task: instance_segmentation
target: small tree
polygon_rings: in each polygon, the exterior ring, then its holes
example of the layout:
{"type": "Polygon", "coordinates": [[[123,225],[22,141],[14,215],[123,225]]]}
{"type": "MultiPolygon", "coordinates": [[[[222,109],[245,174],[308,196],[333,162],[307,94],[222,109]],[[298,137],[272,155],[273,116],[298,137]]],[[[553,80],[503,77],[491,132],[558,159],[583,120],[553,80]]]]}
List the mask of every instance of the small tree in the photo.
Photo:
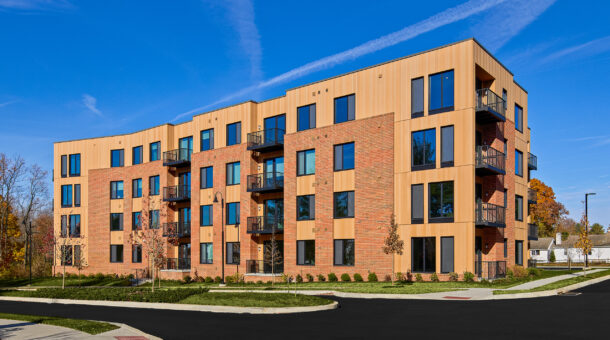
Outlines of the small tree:
{"type": "MultiPolygon", "coordinates": [[[[82,270],[88,266],[86,254],[86,245],[84,244],[79,244],[78,246],[79,251],[78,252],[74,251],[78,248],[73,248],[74,267],[76,268],[78,272],[79,278],[80,280],[80,276],[81,270],[82,270]]],[[[80,281],[79,280],[79,285],[80,285],[80,281]]]]}
{"type": "Polygon", "coordinates": [[[554,252],[555,251],[551,249],[550,251],[549,262],[554,263],[556,262],[556,257],[554,252]]]}
{"type": "Polygon", "coordinates": [[[59,263],[62,268],[62,289],[65,289],[65,284],[66,266],[72,264],[73,256],[73,250],[72,245],[70,241],[67,237],[67,235],[62,235],[60,231],[60,233],[56,235],[54,245],[55,243],[55,254],[57,254],[56,260],[59,260],[59,263]]]}
{"type": "Polygon", "coordinates": [[[404,247],[404,241],[399,239],[398,230],[398,226],[395,222],[395,218],[392,213],[391,219],[391,223],[388,227],[388,234],[384,241],[383,250],[385,254],[391,255],[392,259],[392,285],[394,285],[395,274],[394,270],[395,260],[395,255],[402,255],[404,247]]]}
{"type": "MultiPolygon", "coordinates": [[[[270,264],[272,276],[275,274],[275,264],[283,264],[283,258],[281,250],[280,251],[278,243],[273,236],[271,241],[265,245],[264,258],[264,264],[270,264]]],[[[273,278],[272,283],[272,287],[275,280],[273,278]]]]}
{"type": "Polygon", "coordinates": [[[582,254],[585,259],[584,268],[584,276],[586,276],[587,263],[586,258],[592,249],[592,243],[588,236],[588,221],[586,216],[583,216],[581,223],[582,227],[583,226],[579,232],[579,238],[576,244],[576,246],[582,254]]]}

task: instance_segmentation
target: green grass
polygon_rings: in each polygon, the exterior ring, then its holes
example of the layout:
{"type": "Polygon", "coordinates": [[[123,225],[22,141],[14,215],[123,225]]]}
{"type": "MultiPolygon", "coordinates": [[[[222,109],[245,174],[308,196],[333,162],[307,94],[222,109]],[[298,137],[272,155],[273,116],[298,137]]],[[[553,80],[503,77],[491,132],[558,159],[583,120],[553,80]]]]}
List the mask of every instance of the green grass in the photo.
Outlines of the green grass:
{"type": "Polygon", "coordinates": [[[493,295],[511,294],[522,293],[526,293],[550,290],[561,288],[578,283],[605,276],[610,275],[610,270],[605,270],[589,274],[585,278],[583,275],[571,278],[550,283],[542,286],[527,290],[499,290],[493,291],[493,295]]]}
{"type": "Polygon", "coordinates": [[[0,296],[28,297],[41,298],[87,300],[122,301],[151,302],[157,302],[176,303],[192,295],[204,293],[208,290],[204,288],[177,289],[167,290],[157,290],[152,293],[150,289],[144,288],[109,288],[68,288],[64,289],[58,288],[43,288],[35,290],[8,290],[0,291],[0,296]]]}
{"type": "Polygon", "coordinates": [[[96,334],[102,333],[119,328],[118,326],[112,324],[101,322],[85,320],[62,318],[56,317],[42,316],[26,315],[18,314],[0,313],[0,319],[5,319],[25,321],[27,322],[59,326],[69,328],[95,335],[96,334]]]}
{"type": "MultiPolygon", "coordinates": [[[[99,277],[91,277],[76,278],[74,277],[66,278],[65,283],[66,287],[72,287],[103,286],[129,286],[131,282],[127,279],[116,278],[107,276],[99,277]]],[[[32,278],[32,286],[41,287],[61,287],[62,283],[62,277],[47,277],[43,278],[32,278]]],[[[9,288],[27,286],[29,283],[29,279],[0,279],[0,287],[9,288]]]]}
{"type": "Polygon", "coordinates": [[[326,299],[320,297],[297,294],[279,293],[221,293],[208,293],[193,295],[179,302],[185,304],[209,305],[228,306],[253,307],[289,307],[326,305],[332,303],[332,300],[326,299]]]}

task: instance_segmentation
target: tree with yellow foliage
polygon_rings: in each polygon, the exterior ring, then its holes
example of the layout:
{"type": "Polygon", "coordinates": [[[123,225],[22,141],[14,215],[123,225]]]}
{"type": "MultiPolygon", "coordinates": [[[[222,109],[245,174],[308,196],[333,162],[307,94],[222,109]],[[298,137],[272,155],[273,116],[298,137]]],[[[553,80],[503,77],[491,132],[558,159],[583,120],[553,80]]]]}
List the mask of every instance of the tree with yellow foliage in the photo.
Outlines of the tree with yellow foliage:
{"type": "MultiPolygon", "coordinates": [[[[589,238],[588,233],[588,229],[589,223],[586,216],[584,214],[581,223],[583,227],[579,232],[579,238],[575,245],[579,249],[583,255],[583,257],[587,257],[592,249],[592,242],[589,238]]],[[[584,276],[586,276],[587,262],[585,260],[584,271],[584,276]]]]}
{"type": "Polygon", "coordinates": [[[538,232],[540,237],[551,236],[555,235],[555,227],[568,212],[564,206],[564,205],[557,201],[555,194],[552,188],[536,178],[530,181],[530,188],[536,192],[537,202],[530,205],[532,220],[538,227],[538,232]]]}

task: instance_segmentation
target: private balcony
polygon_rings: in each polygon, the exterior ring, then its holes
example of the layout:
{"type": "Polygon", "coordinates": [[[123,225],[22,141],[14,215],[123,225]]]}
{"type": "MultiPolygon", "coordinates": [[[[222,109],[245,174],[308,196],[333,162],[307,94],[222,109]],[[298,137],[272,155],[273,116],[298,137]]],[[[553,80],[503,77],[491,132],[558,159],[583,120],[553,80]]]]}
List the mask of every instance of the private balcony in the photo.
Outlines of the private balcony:
{"type": "Polygon", "coordinates": [[[278,218],[258,216],[252,217],[247,217],[247,233],[252,234],[264,234],[279,233],[283,233],[283,218],[278,218]]]}
{"type": "Polygon", "coordinates": [[[170,222],[166,223],[163,223],[163,237],[172,237],[176,238],[189,237],[191,233],[191,229],[190,222],[170,222]]]}
{"type": "Polygon", "coordinates": [[[497,175],[505,175],[505,163],[506,157],[504,153],[491,147],[487,145],[481,145],[476,147],[476,154],[475,159],[476,163],[476,173],[478,176],[497,175]]]}
{"type": "Polygon", "coordinates": [[[506,120],[505,114],[506,110],[506,104],[502,97],[487,88],[476,90],[476,119],[477,123],[481,124],[501,122],[505,122],[506,120]]]}
{"type": "Polygon", "coordinates": [[[537,192],[534,190],[530,188],[528,188],[527,196],[528,204],[536,204],[537,202],[537,192]]]}
{"type": "Polygon", "coordinates": [[[170,202],[175,202],[190,201],[190,187],[187,185],[179,185],[177,186],[171,186],[163,188],[163,201],[170,202]]]}
{"type": "Polygon", "coordinates": [[[190,165],[191,157],[192,150],[185,148],[178,149],[167,151],[163,153],[163,166],[178,167],[186,166],[190,165]]]}
{"type": "Polygon", "coordinates": [[[271,261],[257,260],[246,260],[246,274],[279,274],[283,273],[283,262],[279,263],[278,264],[277,260],[273,267],[271,261]]]}
{"type": "Polygon", "coordinates": [[[260,152],[265,152],[277,150],[282,149],[284,144],[284,136],[285,132],[283,129],[273,128],[272,129],[268,129],[250,133],[248,133],[247,138],[247,149],[250,150],[260,152]]]}
{"type": "Polygon", "coordinates": [[[190,257],[186,258],[167,258],[164,265],[162,270],[188,271],[190,271],[191,265],[191,261],[190,257]]]}
{"type": "Polygon", "coordinates": [[[492,280],[506,277],[506,261],[475,261],[475,275],[481,279],[492,280]]]}
{"type": "Polygon", "coordinates": [[[537,170],[537,156],[536,156],[533,154],[528,152],[528,169],[531,170],[537,170]]]}
{"type": "Polygon", "coordinates": [[[476,226],[483,227],[488,227],[505,228],[506,224],[505,219],[505,207],[479,201],[476,203],[475,214],[475,222],[476,226]]]}
{"type": "Polygon", "coordinates": [[[265,192],[273,192],[282,191],[284,186],[284,177],[282,172],[274,172],[276,171],[259,174],[249,175],[247,177],[247,191],[250,192],[262,193],[265,192]]]}

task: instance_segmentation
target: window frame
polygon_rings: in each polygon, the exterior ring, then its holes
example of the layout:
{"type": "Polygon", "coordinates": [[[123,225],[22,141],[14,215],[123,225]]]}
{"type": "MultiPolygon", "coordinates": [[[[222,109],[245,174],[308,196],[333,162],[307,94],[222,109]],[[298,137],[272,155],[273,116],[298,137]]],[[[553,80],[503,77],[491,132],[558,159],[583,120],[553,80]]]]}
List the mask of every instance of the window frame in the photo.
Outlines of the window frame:
{"type": "Polygon", "coordinates": [[[149,144],[149,162],[151,162],[156,161],[161,159],[161,146],[160,141],[156,141],[149,144]],[[157,149],[155,153],[154,154],[156,154],[156,159],[153,159],[153,149],[153,145],[156,145],[157,149]]]}
{"type": "Polygon", "coordinates": [[[443,71],[428,75],[428,115],[437,114],[452,111],[454,111],[455,107],[455,72],[453,68],[449,70],[443,71]],[[443,79],[441,75],[446,73],[452,73],[453,84],[452,89],[453,87],[453,105],[449,106],[444,106],[444,83],[443,79]],[[431,106],[431,102],[433,98],[432,83],[431,79],[435,76],[441,76],[441,87],[440,85],[441,90],[440,94],[441,102],[441,107],[437,109],[431,109],[432,105],[431,106]]]}
{"type": "Polygon", "coordinates": [[[308,195],[298,195],[296,201],[296,216],[297,221],[308,221],[315,220],[315,194],[312,194],[308,195]],[[308,208],[308,217],[303,219],[300,215],[300,210],[299,206],[300,206],[301,199],[307,199],[308,208]]]}
{"type": "Polygon", "coordinates": [[[515,125],[515,129],[520,132],[523,133],[523,107],[522,107],[516,103],[515,104],[514,109],[515,125]],[[517,113],[519,112],[520,114],[517,113]]]}
{"type": "Polygon", "coordinates": [[[80,227],[81,221],[80,214],[70,214],[68,217],[68,229],[69,233],[68,233],[70,237],[80,237],[81,233],[81,225],[80,227]],[[73,233],[73,224],[74,226],[74,230],[75,230],[73,233]],[[78,232],[76,232],[77,229],[78,232]]]}
{"type": "Polygon", "coordinates": [[[140,211],[136,211],[132,212],[132,230],[142,230],[143,226],[142,225],[142,212],[140,211]]]}
{"type": "Polygon", "coordinates": [[[206,151],[213,150],[214,148],[214,128],[208,128],[210,129],[201,130],[200,133],[200,151],[206,151]],[[204,150],[203,144],[204,146],[203,139],[203,134],[205,133],[209,133],[209,148],[205,149],[204,150]]]}
{"type": "Polygon", "coordinates": [[[149,196],[156,196],[160,195],[160,177],[159,175],[155,175],[153,176],[149,176],[149,196]],[[153,182],[154,179],[157,179],[158,184],[153,182]],[[156,189],[156,191],[154,190],[152,189],[156,189]]]}
{"type": "Polygon", "coordinates": [[[120,181],[111,181],[110,184],[110,199],[124,199],[124,184],[122,180],[120,181]],[[122,190],[121,191],[121,197],[118,197],[118,183],[121,183],[122,190]],[[113,187],[114,185],[114,189],[113,187]]]}
{"type": "Polygon", "coordinates": [[[81,205],[81,184],[74,184],[73,192],[74,206],[75,207],[80,207],[81,205]]]}
{"type": "Polygon", "coordinates": [[[316,127],[316,122],[317,119],[316,114],[316,103],[313,103],[305,105],[298,107],[297,108],[297,132],[301,131],[305,131],[311,129],[315,129],[316,127]],[[301,114],[300,110],[305,108],[308,108],[308,127],[306,128],[301,127],[300,123],[301,119],[300,120],[301,114]]]}
{"type": "Polygon", "coordinates": [[[138,146],[132,147],[132,165],[138,165],[143,163],[143,145],[138,146]],[[138,156],[139,160],[139,162],[135,162],[137,161],[136,156],[138,156]]]}
{"type": "Polygon", "coordinates": [[[520,177],[524,177],[524,172],[523,167],[524,169],[524,163],[523,159],[524,153],[521,151],[515,148],[515,175],[520,177]]]}
{"type": "Polygon", "coordinates": [[[456,198],[455,189],[455,185],[454,181],[443,181],[441,182],[434,182],[428,183],[428,223],[453,223],[455,218],[455,196],[456,198]],[[451,183],[452,187],[453,194],[452,203],[452,217],[432,217],[431,215],[433,211],[431,208],[433,203],[431,202],[433,197],[432,192],[432,185],[440,185],[440,203],[441,209],[444,204],[443,198],[444,196],[444,185],[451,183]]]}
{"type": "Polygon", "coordinates": [[[111,168],[120,167],[124,167],[124,149],[114,149],[110,151],[111,153],[110,158],[111,168]],[[114,158],[113,154],[116,152],[118,152],[119,161],[119,165],[114,166],[114,158]]]}
{"type": "Polygon", "coordinates": [[[132,254],[131,259],[132,257],[132,263],[142,263],[142,245],[138,244],[132,244],[132,254]]]}
{"type": "Polygon", "coordinates": [[[515,240],[515,265],[523,265],[523,255],[524,257],[523,241],[521,240],[515,240]],[[520,248],[521,252],[519,253],[518,251],[520,248]],[[519,244],[520,246],[520,247],[518,246],[519,244]]]}
{"type": "Polygon", "coordinates": [[[240,185],[241,169],[240,162],[239,161],[235,162],[226,163],[226,174],[225,172],[226,178],[226,186],[239,185],[240,185]],[[235,170],[236,164],[239,169],[237,177],[237,182],[234,182],[235,178],[235,170]],[[231,178],[229,175],[229,170],[230,166],[232,168],[232,172],[233,176],[231,178]],[[230,177],[233,181],[229,181],[230,177]]]}
{"type": "Polygon", "coordinates": [[[213,247],[213,242],[200,242],[200,264],[213,264],[213,252],[214,254],[213,247]],[[209,247],[212,249],[212,257],[208,259],[207,252],[204,252],[202,248],[205,244],[206,248],[209,247]],[[204,263],[203,258],[203,254],[206,254],[205,258],[206,260],[204,263]]]}
{"type": "Polygon", "coordinates": [[[72,185],[61,185],[61,206],[62,208],[71,207],[73,206],[73,189],[72,185]]]}
{"type": "Polygon", "coordinates": [[[441,168],[449,167],[453,167],[454,166],[455,154],[455,130],[454,125],[448,125],[446,126],[441,126],[440,130],[441,146],[441,156],[440,158],[441,168]],[[445,154],[444,141],[445,137],[444,136],[443,131],[447,131],[444,129],[451,129],[451,160],[449,161],[443,161],[443,159],[445,154]]]}
{"type": "Polygon", "coordinates": [[[152,229],[159,229],[160,227],[160,211],[157,209],[152,209],[154,210],[149,210],[149,228],[152,229]]]}
{"type": "Polygon", "coordinates": [[[64,178],[68,177],[69,168],[68,163],[68,155],[61,155],[60,164],[60,175],[63,179],[64,178]]]}
{"type": "Polygon", "coordinates": [[[240,242],[226,242],[226,248],[227,250],[225,256],[225,263],[228,264],[232,264],[239,265],[241,261],[241,249],[240,242]],[[231,262],[229,262],[229,245],[231,245],[231,254],[233,255],[231,259],[231,262]],[[237,245],[237,250],[238,257],[236,261],[235,259],[235,245],[237,245]]]}
{"type": "Polygon", "coordinates": [[[334,103],[334,124],[338,124],[355,120],[355,114],[356,116],[355,107],[355,93],[351,93],[353,94],[350,94],[339,97],[334,98],[333,105],[334,103]],[[340,100],[344,99],[344,97],[347,101],[346,106],[347,111],[346,114],[346,120],[340,121],[338,121],[337,116],[337,101],[340,100]],[[353,98],[351,107],[353,107],[353,114],[350,120],[350,98],[353,98]]]}
{"type": "Polygon", "coordinates": [[[135,178],[137,179],[132,179],[132,198],[141,198],[143,193],[143,189],[142,178],[135,178]],[[136,187],[137,184],[140,187],[136,187]]]}
{"type": "Polygon", "coordinates": [[[447,274],[455,271],[455,240],[454,236],[441,236],[440,239],[440,273],[445,274],[447,274]],[[451,264],[451,270],[444,270],[444,263],[445,265],[443,253],[444,254],[443,242],[444,240],[448,240],[450,239],[451,241],[451,248],[453,252],[451,256],[452,263],[451,264]]]}
{"type": "Polygon", "coordinates": [[[436,237],[432,236],[433,237],[411,237],[411,273],[432,273],[436,272],[436,237]],[[422,249],[423,253],[422,256],[423,264],[422,262],[423,270],[415,270],[415,263],[414,259],[415,255],[415,247],[414,242],[420,240],[422,241],[422,249]],[[427,252],[426,241],[431,239],[434,240],[434,259],[432,262],[432,268],[428,268],[426,258],[427,252]]]}
{"type": "Polygon", "coordinates": [[[302,176],[314,175],[315,173],[315,149],[306,149],[308,150],[303,150],[297,151],[297,177],[302,176]],[[313,152],[313,162],[314,164],[312,173],[308,173],[307,170],[309,163],[307,162],[307,158],[308,152],[313,152]],[[303,173],[300,173],[301,163],[302,162],[303,162],[303,173]],[[302,161],[301,161],[299,156],[302,154],[303,155],[302,157],[302,161]]]}
{"type": "Polygon", "coordinates": [[[213,188],[213,166],[207,166],[205,167],[201,167],[200,170],[200,189],[208,189],[213,188]],[[211,176],[210,174],[209,177],[211,177],[211,183],[208,183],[208,175],[208,171],[211,172],[211,176]],[[204,187],[204,182],[206,183],[204,187]],[[205,173],[205,177],[204,176],[204,171],[205,173]],[[204,177],[205,179],[205,181],[204,181],[204,177]]]}
{"type": "Polygon", "coordinates": [[[115,245],[111,244],[110,247],[110,263],[123,263],[124,261],[124,249],[122,244],[118,245],[115,245]],[[113,248],[116,249],[116,254],[119,255],[120,253],[120,260],[117,260],[113,261],[113,248]],[[120,249],[120,252],[117,250],[120,249]]]}
{"type": "Polygon", "coordinates": [[[424,224],[425,220],[425,190],[424,192],[425,187],[423,183],[418,183],[420,184],[412,184],[411,187],[411,224],[424,224]],[[414,202],[415,204],[414,187],[421,187],[421,211],[422,215],[421,219],[417,218],[414,218],[414,214],[413,213],[415,209],[414,202]]]}
{"type": "Polygon", "coordinates": [[[315,266],[315,239],[313,240],[297,240],[296,251],[297,256],[296,264],[300,266],[315,266]],[[313,242],[313,259],[311,259],[307,260],[308,249],[307,245],[309,242],[313,242]],[[303,255],[301,259],[300,255],[299,255],[301,247],[303,250],[303,255]]]}
{"type": "Polygon", "coordinates": [[[334,192],[333,195],[333,218],[335,219],[354,218],[355,216],[355,191],[353,190],[347,190],[349,191],[334,192]],[[341,194],[346,194],[347,204],[347,216],[338,216],[337,213],[337,201],[338,195],[343,195],[341,194]],[[353,213],[350,217],[350,193],[352,198],[351,201],[351,209],[353,213]]]}
{"type": "Polygon", "coordinates": [[[200,205],[200,226],[203,227],[213,226],[213,205],[211,204],[207,205],[200,205]],[[209,209],[209,222],[208,224],[204,224],[204,216],[203,211],[204,213],[204,208],[209,209]]]}
{"type": "Polygon", "coordinates": [[[355,266],[355,259],[356,255],[355,246],[355,239],[333,239],[333,266],[351,267],[355,266]],[[346,242],[352,243],[353,255],[352,263],[345,263],[347,257],[346,246],[346,242]],[[342,249],[341,250],[341,263],[338,263],[336,256],[337,254],[337,242],[340,240],[342,249]]]}
{"type": "Polygon", "coordinates": [[[338,144],[333,145],[333,171],[335,172],[351,170],[355,169],[356,161],[355,157],[356,153],[355,146],[355,142],[350,142],[338,144]],[[353,155],[353,166],[345,168],[345,154],[344,150],[346,145],[352,145],[353,155]],[[337,152],[338,149],[340,149],[341,155],[341,164],[338,169],[337,162],[338,159],[337,152]]]}
{"type": "Polygon", "coordinates": [[[240,225],[240,202],[230,202],[226,204],[226,225],[240,225]],[[229,207],[235,207],[235,217],[234,221],[230,218],[231,208],[229,207]],[[236,222],[234,223],[229,223],[231,222],[236,222]]]}
{"type": "Polygon", "coordinates": [[[79,153],[75,154],[70,154],[68,158],[69,161],[68,166],[68,176],[71,177],[80,177],[81,173],[81,155],[82,154],[79,153]],[[77,163],[77,167],[78,169],[75,168],[75,172],[73,174],[72,169],[73,162],[77,163]],[[74,162],[73,159],[73,155],[74,157],[74,162]]]}
{"type": "Polygon", "coordinates": [[[124,229],[124,224],[123,213],[110,213],[110,231],[123,231],[124,229]],[[113,229],[113,215],[118,215],[119,219],[119,225],[118,229],[113,229]]]}
{"type": "Polygon", "coordinates": [[[515,220],[521,222],[523,222],[524,218],[523,200],[523,196],[517,195],[515,195],[515,220]]]}
{"type": "Polygon", "coordinates": [[[241,144],[241,121],[237,121],[239,122],[230,123],[226,125],[226,146],[238,145],[241,144]],[[229,132],[232,127],[235,127],[237,131],[235,131],[235,139],[234,143],[230,143],[230,134],[229,132]]]}
{"type": "Polygon", "coordinates": [[[413,78],[411,80],[411,118],[416,118],[423,117],[425,112],[425,79],[424,75],[419,77],[413,78]],[[417,95],[418,97],[421,95],[422,107],[421,111],[414,111],[414,102],[413,98],[417,95]],[[414,82],[420,80],[421,80],[422,84],[421,90],[421,94],[419,94],[414,93],[414,82]]]}
{"type": "Polygon", "coordinates": [[[411,132],[411,171],[420,171],[424,170],[435,169],[437,160],[436,157],[437,151],[438,149],[436,143],[436,128],[432,128],[430,129],[420,130],[411,132]],[[423,158],[422,156],[423,161],[423,165],[414,165],[416,151],[415,153],[414,148],[414,144],[415,146],[414,139],[415,135],[420,133],[424,134],[423,135],[423,158]],[[434,137],[433,139],[434,143],[434,160],[430,163],[426,163],[425,154],[426,156],[426,136],[428,131],[434,131],[434,137]]]}

